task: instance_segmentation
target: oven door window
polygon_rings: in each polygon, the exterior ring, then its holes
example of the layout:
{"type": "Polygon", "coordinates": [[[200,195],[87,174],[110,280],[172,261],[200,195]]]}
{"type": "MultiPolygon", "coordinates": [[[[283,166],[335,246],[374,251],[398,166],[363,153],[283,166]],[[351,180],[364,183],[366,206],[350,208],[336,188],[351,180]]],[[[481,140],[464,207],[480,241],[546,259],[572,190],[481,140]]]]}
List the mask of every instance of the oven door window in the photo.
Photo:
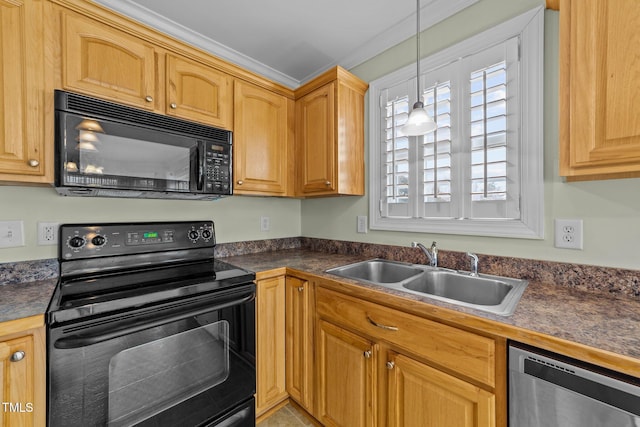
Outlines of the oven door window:
{"type": "Polygon", "coordinates": [[[124,188],[144,190],[171,191],[189,192],[192,178],[195,174],[197,144],[194,140],[178,135],[130,125],[83,117],[68,113],[57,113],[63,115],[64,130],[62,140],[64,179],[64,185],[98,186],[108,188],[124,188]]]}
{"type": "Polygon", "coordinates": [[[112,357],[109,364],[109,395],[108,426],[132,425],[164,411],[169,408],[225,381],[229,375],[229,323],[223,320],[197,328],[121,351],[112,357]]]}

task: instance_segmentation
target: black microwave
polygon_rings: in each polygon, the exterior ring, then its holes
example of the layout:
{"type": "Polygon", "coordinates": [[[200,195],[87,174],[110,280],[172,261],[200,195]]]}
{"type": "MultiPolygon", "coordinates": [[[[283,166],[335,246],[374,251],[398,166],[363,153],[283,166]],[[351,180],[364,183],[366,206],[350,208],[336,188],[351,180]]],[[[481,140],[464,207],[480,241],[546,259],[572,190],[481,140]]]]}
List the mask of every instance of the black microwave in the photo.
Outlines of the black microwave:
{"type": "Polygon", "coordinates": [[[55,188],[59,194],[67,196],[87,196],[209,200],[232,194],[232,132],[218,128],[158,114],[70,92],[55,90],[55,188]]]}

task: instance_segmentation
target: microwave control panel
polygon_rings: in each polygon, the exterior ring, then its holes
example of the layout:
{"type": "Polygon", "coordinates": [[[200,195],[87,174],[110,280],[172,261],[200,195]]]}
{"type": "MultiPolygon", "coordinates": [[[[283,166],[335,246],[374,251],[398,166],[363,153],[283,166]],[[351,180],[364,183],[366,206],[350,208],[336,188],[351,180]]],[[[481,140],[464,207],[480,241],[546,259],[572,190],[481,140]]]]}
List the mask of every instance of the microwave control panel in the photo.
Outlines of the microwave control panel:
{"type": "Polygon", "coordinates": [[[204,178],[204,185],[203,192],[217,194],[231,194],[231,187],[232,177],[231,169],[232,161],[232,153],[230,144],[207,141],[204,144],[203,168],[204,178]]]}

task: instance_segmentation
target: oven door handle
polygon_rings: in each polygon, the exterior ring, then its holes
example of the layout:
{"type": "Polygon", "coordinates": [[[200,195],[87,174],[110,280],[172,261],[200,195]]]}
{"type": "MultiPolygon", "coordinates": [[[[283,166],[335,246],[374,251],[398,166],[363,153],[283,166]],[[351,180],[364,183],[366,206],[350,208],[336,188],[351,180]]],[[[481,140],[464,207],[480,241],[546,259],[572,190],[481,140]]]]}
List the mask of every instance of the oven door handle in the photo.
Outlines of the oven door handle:
{"type": "Polygon", "coordinates": [[[58,349],[74,349],[88,346],[133,333],[185,319],[191,317],[249,302],[255,299],[255,293],[251,293],[243,298],[231,301],[214,306],[210,306],[189,312],[161,318],[144,323],[95,335],[74,335],[59,339],[55,341],[54,347],[58,349]]]}

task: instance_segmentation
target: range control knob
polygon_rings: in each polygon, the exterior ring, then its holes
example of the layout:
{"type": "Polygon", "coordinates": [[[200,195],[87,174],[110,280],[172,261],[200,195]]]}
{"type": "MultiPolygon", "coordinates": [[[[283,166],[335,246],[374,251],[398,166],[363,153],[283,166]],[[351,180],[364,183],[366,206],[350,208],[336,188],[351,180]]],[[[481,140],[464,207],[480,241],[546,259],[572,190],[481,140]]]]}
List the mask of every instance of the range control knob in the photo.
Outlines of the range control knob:
{"type": "Polygon", "coordinates": [[[85,239],[82,237],[77,236],[73,237],[69,240],[68,245],[72,248],[80,248],[84,246],[85,244],[85,239]]]}
{"type": "Polygon", "coordinates": [[[106,241],[105,237],[100,235],[97,235],[92,238],[91,243],[95,246],[100,246],[104,245],[106,241]]]}
{"type": "Polygon", "coordinates": [[[206,229],[201,232],[201,234],[202,238],[206,240],[210,239],[212,236],[212,232],[210,230],[206,229]]]}
{"type": "Polygon", "coordinates": [[[189,238],[194,241],[198,239],[200,236],[197,230],[190,230],[188,234],[189,238]]]}

